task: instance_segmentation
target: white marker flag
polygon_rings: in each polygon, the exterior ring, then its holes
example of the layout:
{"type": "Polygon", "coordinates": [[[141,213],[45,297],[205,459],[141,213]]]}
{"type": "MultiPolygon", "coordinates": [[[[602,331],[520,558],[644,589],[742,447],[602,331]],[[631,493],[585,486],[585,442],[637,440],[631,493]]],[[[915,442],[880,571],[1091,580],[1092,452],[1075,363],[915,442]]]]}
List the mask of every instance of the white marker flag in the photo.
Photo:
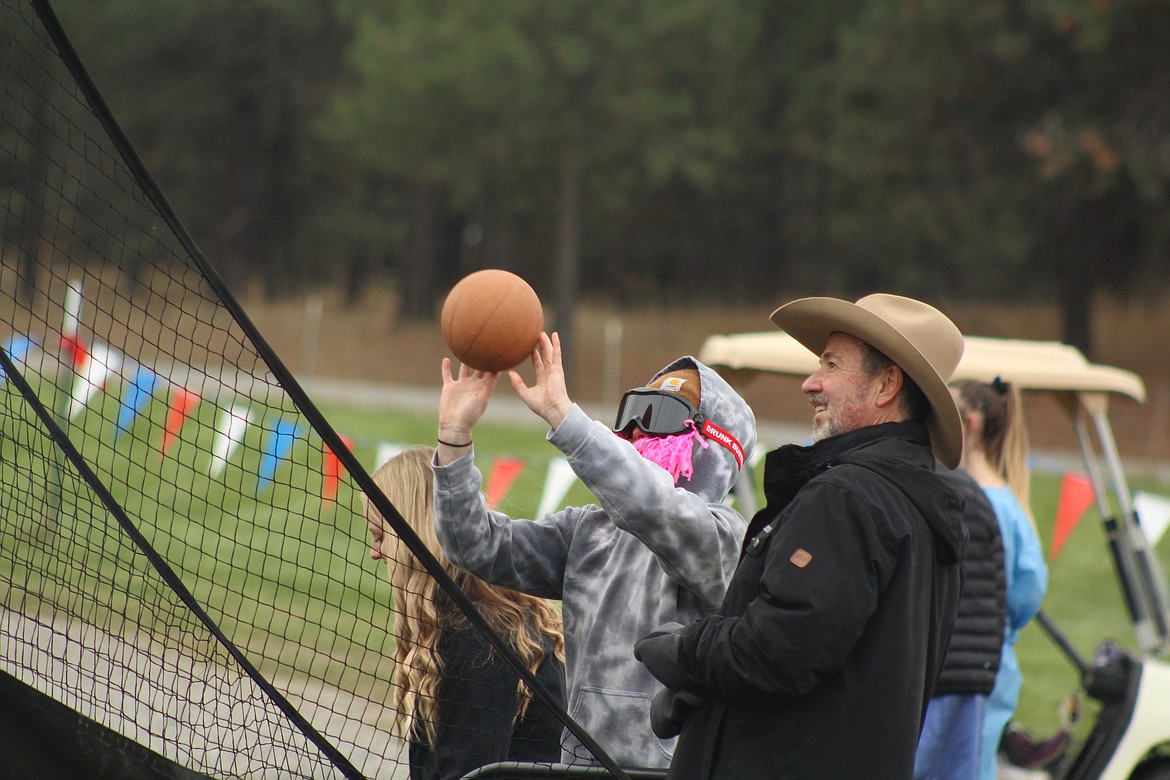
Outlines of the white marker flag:
{"type": "Polygon", "coordinates": [[[1170,524],[1170,498],[1155,494],[1135,490],[1134,499],[1134,507],[1139,518],[1141,527],[1151,547],[1156,547],[1158,543],[1170,524]]]}
{"type": "Polygon", "coordinates": [[[104,343],[95,343],[89,353],[79,373],[75,382],[67,418],[72,421],[88,404],[93,395],[103,388],[110,373],[119,371],[122,355],[104,343]]]}
{"type": "Polygon", "coordinates": [[[371,473],[388,461],[405,450],[407,446],[402,444],[389,442],[380,442],[376,448],[375,465],[371,473]]]}
{"type": "Polygon", "coordinates": [[[563,457],[552,460],[549,465],[544,483],[542,495],[535,517],[540,518],[557,509],[575,480],[576,476],[567,460],[563,457]]]}
{"type": "Polygon", "coordinates": [[[218,419],[209,475],[213,477],[220,477],[232,454],[241,442],[251,420],[251,414],[250,409],[242,405],[233,405],[230,409],[225,411],[218,419]]]}

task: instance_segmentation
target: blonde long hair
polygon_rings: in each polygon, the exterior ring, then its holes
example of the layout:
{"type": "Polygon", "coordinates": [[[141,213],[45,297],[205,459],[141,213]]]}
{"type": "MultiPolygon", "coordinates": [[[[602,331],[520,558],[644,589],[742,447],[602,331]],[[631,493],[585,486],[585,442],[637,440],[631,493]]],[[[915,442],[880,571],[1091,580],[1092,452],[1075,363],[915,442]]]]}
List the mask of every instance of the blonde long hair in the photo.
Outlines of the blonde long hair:
{"type": "MultiPolygon", "coordinates": [[[[362,498],[367,522],[383,526],[382,554],[387,565],[397,619],[395,626],[396,641],[392,693],[396,710],[395,730],[406,739],[419,735],[434,744],[439,705],[436,696],[442,671],[442,660],[437,649],[439,640],[445,628],[469,626],[466,618],[363,494],[362,498]]],[[[512,645],[530,672],[535,673],[545,656],[541,638],[546,636],[556,658],[564,663],[564,639],[560,614],[549,601],[495,586],[456,568],[444,555],[436,537],[433,521],[433,448],[407,449],[381,466],[371,477],[429,550],[478,609],[491,627],[512,645]]],[[[533,696],[522,680],[517,687],[517,719],[523,716],[533,696]]]]}
{"type": "Polygon", "coordinates": [[[981,414],[983,419],[981,443],[989,464],[1006,483],[1030,520],[1034,523],[1030,506],[1030,477],[1027,461],[1029,445],[1027,430],[1023,418],[1021,393],[1014,384],[1004,382],[998,377],[991,383],[968,379],[955,382],[951,385],[958,391],[960,408],[981,414]]]}

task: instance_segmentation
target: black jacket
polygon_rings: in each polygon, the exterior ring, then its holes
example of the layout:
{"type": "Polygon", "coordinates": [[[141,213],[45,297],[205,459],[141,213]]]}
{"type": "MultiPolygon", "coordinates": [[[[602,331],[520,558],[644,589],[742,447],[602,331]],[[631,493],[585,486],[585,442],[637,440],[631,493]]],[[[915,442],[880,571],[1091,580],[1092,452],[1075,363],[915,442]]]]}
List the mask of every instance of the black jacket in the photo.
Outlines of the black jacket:
{"type": "Polygon", "coordinates": [[[994,686],[1002,652],[1004,624],[1006,611],[1006,593],[1003,544],[997,516],[984,491],[969,475],[961,471],[949,471],[940,465],[936,468],[952,485],[964,500],[963,521],[970,537],[963,565],[964,577],[959,609],[947,653],[934,690],[934,696],[954,694],[990,694],[994,686]]]}
{"type": "MultiPolygon", "coordinates": [[[[500,761],[536,761],[554,763],[559,761],[562,723],[544,704],[534,699],[529,705],[524,717],[516,721],[518,673],[493,649],[476,627],[445,628],[438,645],[443,667],[436,696],[439,702],[439,715],[434,746],[415,736],[410,743],[410,780],[456,780],[477,767],[500,761]]],[[[535,676],[561,701],[564,697],[564,667],[552,654],[546,642],[544,659],[535,676]]]]}
{"type": "Polygon", "coordinates": [[[958,605],[966,536],[961,519],[961,501],[947,482],[935,473],[926,426],[915,421],[869,427],[827,439],[808,447],[785,446],[769,454],[764,474],[768,505],[751,520],[742,557],[719,614],[686,626],[679,637],[679,663],[694,687],[709,697],[685,722],[671,767],[670,778],[783,778],[816,780],[911,777],[923,714],[944,655],[958,605]]]}

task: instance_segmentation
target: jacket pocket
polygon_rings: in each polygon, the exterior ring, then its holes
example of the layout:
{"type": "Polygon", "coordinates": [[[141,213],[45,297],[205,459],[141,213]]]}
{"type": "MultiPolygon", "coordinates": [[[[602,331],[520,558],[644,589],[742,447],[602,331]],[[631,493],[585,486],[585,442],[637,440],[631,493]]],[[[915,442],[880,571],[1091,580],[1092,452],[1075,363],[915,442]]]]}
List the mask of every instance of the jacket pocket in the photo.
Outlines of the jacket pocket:
{"type": "Polygon", "coordinates": [[[593,686],[581,686],[577,700],[570,715],[591,734],[601,747],[620,764],[627,767],[665,767],[669,765],[677,739],[661,740],[651,731],[650,712],[652,695],[637,691],[610,689],[593,686]]]}

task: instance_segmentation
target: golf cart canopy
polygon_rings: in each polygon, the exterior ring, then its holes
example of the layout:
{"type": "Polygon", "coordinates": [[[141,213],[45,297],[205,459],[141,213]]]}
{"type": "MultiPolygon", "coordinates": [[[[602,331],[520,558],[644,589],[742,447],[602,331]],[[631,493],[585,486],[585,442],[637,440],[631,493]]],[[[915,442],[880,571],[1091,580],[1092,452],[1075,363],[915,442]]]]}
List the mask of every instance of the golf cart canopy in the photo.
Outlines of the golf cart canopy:
{"type": "MultiPolygon", "coordinates": [[[[1035,341],[967,336],[965,340],[965,351],[953,379],[976,379],[989,382],[998,376],[1024,390],[1041,390],[1092,393],[1117,393],[1143,403],[1146,396],[1144,383],[1138,375],[1118,368],[1090,363],[1078,349],[1062,343],[1053,341],[1035,341]]],[[[709,336],[701,350],[698,359],[718,370],[733,381],[742,382],[761,372],[805,377],[817,369],[819,359],[788,334],[781,331],[709,336]]]]}

